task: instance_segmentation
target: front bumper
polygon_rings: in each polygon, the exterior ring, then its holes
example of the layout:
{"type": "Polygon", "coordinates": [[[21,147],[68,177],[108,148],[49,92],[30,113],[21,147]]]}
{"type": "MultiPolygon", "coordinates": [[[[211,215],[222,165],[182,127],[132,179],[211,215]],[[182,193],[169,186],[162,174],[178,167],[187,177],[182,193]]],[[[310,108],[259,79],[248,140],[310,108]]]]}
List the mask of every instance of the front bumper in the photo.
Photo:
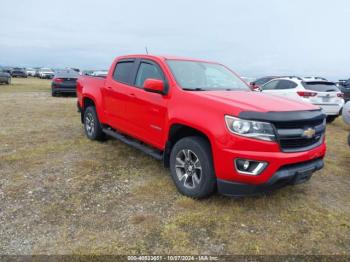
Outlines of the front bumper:
{"type": "Polygon", "coordinates": [[[52,91],[53,93],[62,94],[66,93],[69,94],[76,94],[76,87],[64,87],[66,88],[58,87],[52,87],[52,91]]]}
{"type": "Polygon", "coordinates": [[[303,183],[309,180],[314,172],[323,168],[324,164],[322,157],[314,160],[301,163],[283,166],[265,183],[259,185],[255,185],[243,183],[239,183],[225,180],[218,179],[217,182],[218,192],[223,195],[234,196],[240,196],[255,195],[259,194],[283,187],[283,186],[299,184],[303,183]]]}

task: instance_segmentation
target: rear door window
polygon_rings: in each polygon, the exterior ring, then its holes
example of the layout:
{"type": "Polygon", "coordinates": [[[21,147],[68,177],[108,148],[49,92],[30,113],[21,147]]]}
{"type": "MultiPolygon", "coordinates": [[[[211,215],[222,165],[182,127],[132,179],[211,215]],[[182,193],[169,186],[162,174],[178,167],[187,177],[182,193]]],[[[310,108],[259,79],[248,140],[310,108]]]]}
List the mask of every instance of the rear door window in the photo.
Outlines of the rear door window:
{"type": "Polygon", "coordinates": [[[114,69],[113,79],[119,82],[127,84],[132,85],[132,72],[134,64],[134,61],[130,61],[130,60],[128,61],[121,61],[117,63],[115,70],[114,69]]]}

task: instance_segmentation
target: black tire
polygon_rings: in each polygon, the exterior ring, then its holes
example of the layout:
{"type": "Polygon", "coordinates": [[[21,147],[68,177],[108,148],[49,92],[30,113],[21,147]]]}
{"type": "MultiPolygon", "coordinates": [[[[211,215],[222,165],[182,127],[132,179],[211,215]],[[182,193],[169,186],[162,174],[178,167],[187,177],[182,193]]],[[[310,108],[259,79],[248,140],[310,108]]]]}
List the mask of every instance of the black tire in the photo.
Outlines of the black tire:
{"type": "Polygon", "coordinates": [[[90,106],[85,109],[84,114],[84,128],[86,136],[91,140],[96,140],[101,141],[105,140],[106,136],[102,129],[101,123],[100,123],[94,106],[90,106]]]}
{"type": "Polygon", "coordinates": [[[52,97],[57,97],[58,96],[56,92],[52,91],[52,97]]]}
{"type": "Polygon", "coordinates": [[[348,136],[348,144],[350,147],[350,133],[348,136]]]}
{"type": "Polygon", "coordinates": [[[327,123],[331,123],[335,121],[338,116],[333,115],[335,116],[333,116],[332,114],[331,116],[327,116],[326,121],[327,123]]]}
{"type": "Polygon", "coordinates": [[[170,169],[172,178],[179,192],[186,196],[199,199],[207,197],[214,193],[216,186],[216,178],[213,166],[210,144],[204,138],[192,136],[193,137],[186,137],[178,141],[172,148],[170,156],[170,169]],[[197,169],[195,163],[198,158],[201,169],[197,169]],[[186,159],[186,150],[189,157],[186,159]],[[183,163],[185,166],[181,167],[183,163]],[[183,155],[185,157],[181,159],[183,155]]]}

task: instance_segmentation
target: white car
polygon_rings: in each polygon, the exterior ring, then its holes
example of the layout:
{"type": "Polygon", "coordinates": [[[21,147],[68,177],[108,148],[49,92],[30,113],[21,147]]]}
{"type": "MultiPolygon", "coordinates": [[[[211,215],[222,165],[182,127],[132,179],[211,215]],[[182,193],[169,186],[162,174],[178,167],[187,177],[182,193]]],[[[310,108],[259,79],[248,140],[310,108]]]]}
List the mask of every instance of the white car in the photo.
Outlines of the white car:
{"type": "Polygon", "coordinates": [[[36,70],[32,68],[27,68],[25,69],[28,76],[35,76],[35,74],[36,70]]]}
{"type": "Polygon", "coordinates": [[[331,82],[321,79],[310,79],[306,78],[304,79],[297,77],[283,77],[274,79],[261,86],[261,91],[269,94],[286,97],[292,99],[302,100],[302,101],[311,103],[320,107],[321,107],[324,112],[327,116],[327,122],[333,122],[339,115],[344,104],[343,94],[335,84],[336,83],[331,82]]]}
{"type": "Polygon", "coordinates": [[[39,71],[39,78],[44,79],[51,79],[53,78],[55,73],[53,72],[54,71],[48,68],[41,68],[39,71]]]}
{"type": "Polygon", "coordinates": [[[101,77],[106,77],[108,75],[108,71],[106,70],[100,70],[99,71],[95,71],[90,75],[94,76],[101,77]]]}

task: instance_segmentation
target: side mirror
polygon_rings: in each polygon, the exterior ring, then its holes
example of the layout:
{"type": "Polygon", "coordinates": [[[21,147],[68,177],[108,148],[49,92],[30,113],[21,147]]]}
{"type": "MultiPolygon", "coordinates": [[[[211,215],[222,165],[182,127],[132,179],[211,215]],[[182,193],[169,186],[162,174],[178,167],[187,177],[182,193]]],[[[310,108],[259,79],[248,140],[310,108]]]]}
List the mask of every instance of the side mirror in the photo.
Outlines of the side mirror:
{"type": "Polygon", "coordinates": [[[164,83],[162,80],[154,79],[153,79],[149,78],[151,79],[146,79],[143,86],[144,90],[150,92],[158,93],[163,94],[164,92],[164,83]]]}

